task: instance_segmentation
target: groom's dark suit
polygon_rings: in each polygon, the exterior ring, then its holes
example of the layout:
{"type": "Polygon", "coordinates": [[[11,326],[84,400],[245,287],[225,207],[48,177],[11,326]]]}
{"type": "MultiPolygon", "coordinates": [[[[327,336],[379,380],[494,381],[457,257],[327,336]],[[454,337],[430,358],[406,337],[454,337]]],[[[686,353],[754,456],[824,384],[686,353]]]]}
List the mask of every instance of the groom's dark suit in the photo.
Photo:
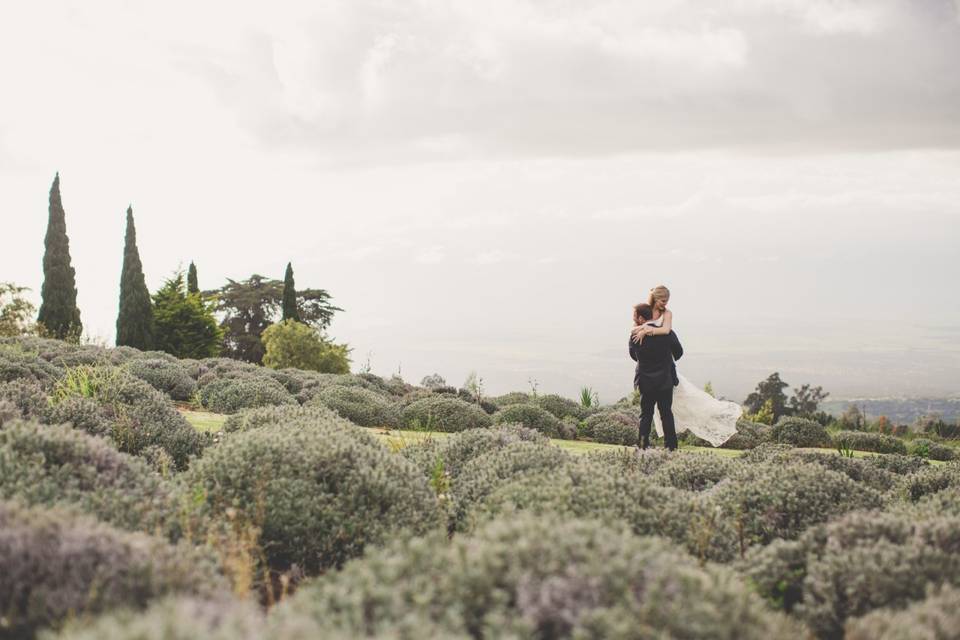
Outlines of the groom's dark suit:
{"type": "Polygon", "coordinates": [[[631,358],[637,362],[634,386],[642,394],[641,405],[641,420],[639,430],[639,440],[642,447],[648,446],[655,404],[659,411],[664,433],[665,445],[672,450],[677,449],[677,439],[674,419],[672,411],[673,389],[678,383],[675,362],[683,356],[683,349],[675,333],[671,331],[668,335],[647,335],[639,345],[630,336],[629,351],[631,358]]]}

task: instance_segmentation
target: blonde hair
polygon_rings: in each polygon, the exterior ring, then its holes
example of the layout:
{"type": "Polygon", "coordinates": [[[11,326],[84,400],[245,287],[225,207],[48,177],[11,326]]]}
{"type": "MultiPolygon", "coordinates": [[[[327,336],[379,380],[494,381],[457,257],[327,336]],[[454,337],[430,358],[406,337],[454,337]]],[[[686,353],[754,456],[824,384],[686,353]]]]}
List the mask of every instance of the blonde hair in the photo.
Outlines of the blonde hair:
{"type": "Polygon", "coordinates": [[[665,302],[669,301],[670,297],[670,291],[665,285],[659,285],[651,289],[648,303],[651,307],[655,306],[656,301],[661,300],[665,302]]]}

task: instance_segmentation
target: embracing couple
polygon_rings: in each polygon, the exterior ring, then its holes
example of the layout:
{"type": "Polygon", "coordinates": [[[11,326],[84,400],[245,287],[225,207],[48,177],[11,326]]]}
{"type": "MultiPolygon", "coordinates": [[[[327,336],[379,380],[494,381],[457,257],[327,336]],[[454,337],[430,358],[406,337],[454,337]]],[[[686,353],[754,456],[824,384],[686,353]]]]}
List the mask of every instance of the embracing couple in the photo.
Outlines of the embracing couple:
{"type": "Polygon", "coordinates": [[[673,328],[673,314],[667,307],[670,297],[669,289],[661,285],[651,290],[648,302],[635,305],[633,309],[633,326],[629,340],[629,354],[636,363],[634,387],[641,395],[641,417],[639,430],[638,447],[644,449],[649,447],[651,428],[653,424],[669,450],[677,450],[677,429],[687,430],[717,448],[736,432],[736,425],[743,409],[735,403],[716,399],[677,374],[676,363],[683,355],[683,348],[673,328]],[[654,414],[654,408],[659,412],[659,421],[654,414]]]}

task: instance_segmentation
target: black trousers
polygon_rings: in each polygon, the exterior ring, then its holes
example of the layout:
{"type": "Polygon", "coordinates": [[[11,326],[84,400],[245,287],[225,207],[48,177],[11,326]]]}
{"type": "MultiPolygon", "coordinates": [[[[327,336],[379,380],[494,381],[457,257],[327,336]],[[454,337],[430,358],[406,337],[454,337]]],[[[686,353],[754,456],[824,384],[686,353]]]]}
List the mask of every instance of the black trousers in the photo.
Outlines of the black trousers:
{"type": "Polygon", "coordinates": [[[646,448],[649,444],[649,440],[654,414],[653,416],[654,407],[658,408],[663,428],[665,445],[670,450],[676,450],[678,445],[674,418],[672,410],[673,392],[673,385],[665,389],[643,394],[641,400],[641,417],[639,431],[640,446],[646,448]]]}

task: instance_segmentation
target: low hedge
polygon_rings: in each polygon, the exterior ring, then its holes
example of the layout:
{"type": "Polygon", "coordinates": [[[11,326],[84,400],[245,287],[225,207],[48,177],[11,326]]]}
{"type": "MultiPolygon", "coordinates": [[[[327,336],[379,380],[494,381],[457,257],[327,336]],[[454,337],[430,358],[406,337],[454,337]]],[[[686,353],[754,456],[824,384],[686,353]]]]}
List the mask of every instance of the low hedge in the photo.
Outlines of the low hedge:
{"type": "Polygon", "coordinates": [[[379,544],[405,530],[420,534],[439,524],[436,499],[425,478],[412,464],[391,452],[365,431],[338,418],[300,428],[266,426],[227,436],[179,477],[179,487],[191,509],[187,515],[193,530],[217,535],[216,525],[232,513],[235,521],[252,526],[259,532],[258,542],[270,569],[284,570],[296,564],[309,575],[340,566],[347,560],[362,553],[367,546],[379,544]]]}
{"type": "Polygon", "coordinates": [[[200,396],[203,406],[212,411],[225,414],[231,414],[246,408],[297,404],[297,401],[281,383],[268,376],[250,375],[215,379],[203,385],[200,390],[200,396]]]}
{"type": "Polygon", "coordinates": [[[60,509],[28,508],[16,503],[0,501],[0,608],[3,612],[3,636],[13,638],[29,638],[40,628],[55,628],[69,618],[119,608],[143,608],[151,599],[174,593],[209,595],[228,588],[209,558],[186,546],[175,547],[162,540],[142,534],[117,530],[92,518],[60,509]]]}
{"type": "Polygon", "coordinates": [[[395,428],[401,426],[400,413],[395,402],[381,394],[359,386],[329,386],[322,389],[309,401],[308,405],[313,406],[319,404],[327,407],[346,419],[360,426],[369,427],[388,427],[395,428]]]}
{"type": "Polygon", "coordinates": [[[402,423],[408,428],[420,429],[445,432],[458,432],[476,428],[489,427],[492,423],[490,416],[477,406],[447,395],[435,395],[412,402],[402,410],[402,423]]]}
{"type": "Polygon", "coordinates": [[[34,422],[15,421],[0,428],[0,499],[17,499],[28,505],[69,505],[124,529],[154,532],[165,531],[174,512],[173,498],[166,485],[144,460],[119,452],[105,440],[65,426],[41,425],[34,422]]]}
{"type": "Polygon", "coordinates": [[[633,412],[621,410],[614,410],[610,411],[603,411],[590,416],[583,422],[579,435],[602,443],[632,446],[638,443],[640,422],[639,415],[633,412]]]}
{"type": "Polygon", "coordinates": [[[911,441],[908,448],[909,454],[926,459],[941,461],[950,461],[957,458],[956,449],[952,447],[923,438],[918,438],[911,441]]]}
{"type": "Polygon", "coordinates": [[[273,613],[272,624],[282,625],[292,620],[314,637],[577,638],[624,638],[628,637],[777,639],[797,637],[799,630],[784,617],[770,611],[729,569],[712,565],[700,566],[696,560],[661,539],[635,536],[628,528],[595,521],[530,516],[493,521],[470,536],[457,536],[449,543],[440,536],[406,541],[346,566],[337,576],[328,576],[302,589],[273,613]]]}
{"type": "Polygon", "coordinates": [[[528,404],[516,404],[506,406],[498,410],[493,416],[493,424],[518,424],[522,426],[539,432],[550,438],[559,438],[563,429],[560,420],[552,414],[539,406],[528,404]]]}
{"type": "Polygon", "coordinates": [[[313,424],[322,424],[341,419],[333,410],[321,405],[302,406],[298,405],[281,405],[255,408],[242,410],[229,416],[222,425],[224,433],[243,432],[267,426],[291,426],[299,428],[308,427],[313,424]]]}
{"type": "Polygon", "coordinates": [[[811,420],[795,417],[782,417],[771,429],[771,441],[781,444],[787,444],[797,447],[815,448],[832,446],[832,441],[829,434],[823,425],[811,420]]]}
{"type": "Polygon", "coordinates": [[[136,377],[146,382],[159,391],[166,394],[173,400],[186,401],[192,398],[197,389],[197,383],[190,375],[188,370],[178,362],[161,359],[135,359],[125,363],[124,368],[136,377]]]}
{"type": "Polygon", "coordinates": [[[898,438],[888,435],[874,432],[852,431],[839,431],[833,437],[834,446],[845,446],[858,451],[866,451],[878,453],[906,455],[907,451],[906,444],[898,438]]]}

